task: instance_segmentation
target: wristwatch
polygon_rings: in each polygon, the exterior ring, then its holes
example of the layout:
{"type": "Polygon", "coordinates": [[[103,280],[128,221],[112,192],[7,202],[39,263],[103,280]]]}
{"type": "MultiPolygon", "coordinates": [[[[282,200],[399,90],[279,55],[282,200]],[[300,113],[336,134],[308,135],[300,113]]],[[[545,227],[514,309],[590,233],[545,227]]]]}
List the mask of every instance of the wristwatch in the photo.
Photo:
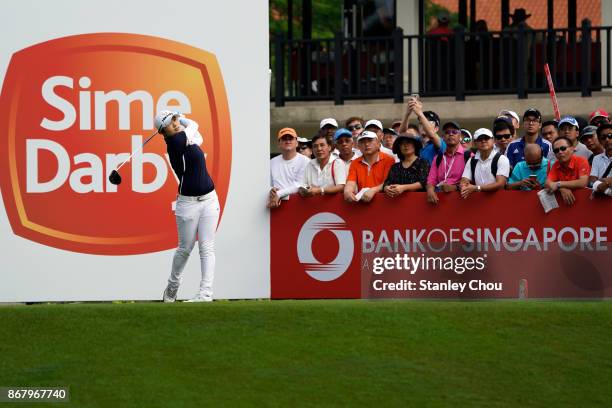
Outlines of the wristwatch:
{"type": "Polygon", "coordinates": [[[324,187],[321,187],[321,195],[324,195],[325,192],[324,187]]]}
{"type": "Polygon", "coordinates": [[[561,188],[561,183],[562,182],[558,181],[556,183],[557,190],[561,188]]]}
{"type": "Polygon", "coordinates": [[[481,187],[479,184],[477,187],[477,191],[480,192],[481,192],[481,187]]]}

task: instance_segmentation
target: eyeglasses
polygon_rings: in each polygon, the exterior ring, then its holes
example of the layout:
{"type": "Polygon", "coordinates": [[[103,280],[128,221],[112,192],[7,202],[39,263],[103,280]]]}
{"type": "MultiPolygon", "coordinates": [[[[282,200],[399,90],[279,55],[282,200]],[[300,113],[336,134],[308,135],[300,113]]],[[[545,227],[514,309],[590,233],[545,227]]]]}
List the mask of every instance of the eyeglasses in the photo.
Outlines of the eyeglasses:
{"type": "Polygon", "coordinates": [[[558,148],[554,148],[553,150],[554,154],[558,154],[560,151],[563,152],[567,150],[569,148],[566,146],[562,146],[558,148]]]}
{"type": "Polygon", "coordinates": [[[471,142],[472,139],[469,137],[464,137],[461,141],[462,144],[466,144],[470,142],[471,142]]]}
{"type": "Polygon", "coordinates": [[[609,141],[610,140],[612,139],[612,133],[607,133],[609,134],[602,134],[601,138],[605,139],[606,137],[609,141]]]}
{"type": "Polygon", "coordinates": [[[297,148],[298,151],[302,151],[310,148],[307,146],[301,146],[297,148]]]}
{"type": "Polygon", "coordinates": [[[534,123],[538,123],[541,121],[538,119],[523,119],[523,122],[526,123],[532,124],[534,123]]]}
{"type": "Polygon", "coordinates": [[[495,137],[496,140],[509,139],[513,136],[509,133],[505,134],[496,134],[495,137]]]}
{"type": "Polygon", "coordinates": [[[479,136],[477,140],[476,138],[476,142],[487,142],[492,139],[490,138],[492,137],[486,136],[480,136],[480,138],[479,136]]]}
{"type": "Polygon", "coordinates": [[[285,135],[280,138],[281,141],[292,141],[296,139],[294,137],[289,135],[285,135]]]}
{"type": "Polygon", "coordinates": [[[355,124],[357,125],[347,126],[347,129],[350,131],[356,130],[359,130],[363,128],[361,124],[355,124]]]}
{"type": "Polygon", "coordinates": [[[447,129],[446,131],[445,129],[445,134],[452,135],[456,135],[461,134],[461,131],[456,129],[447,129]]]}

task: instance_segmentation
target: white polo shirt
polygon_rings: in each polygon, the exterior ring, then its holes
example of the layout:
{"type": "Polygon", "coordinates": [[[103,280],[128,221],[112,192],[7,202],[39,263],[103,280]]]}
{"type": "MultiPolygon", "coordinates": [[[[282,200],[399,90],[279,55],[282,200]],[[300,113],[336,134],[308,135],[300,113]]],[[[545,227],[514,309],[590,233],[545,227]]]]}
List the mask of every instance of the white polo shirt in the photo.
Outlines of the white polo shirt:
{"type": "MultiPolygon", "coordinates": [[[[475,169],[475,178],[476,185],[484,185],[491,184],[496,182],[496,177],[491,172],[491,167],[493,158],[496,152],[492,151],[484,162],[480,158],[480,152],[477,152],[476,155],[468,160],[463,171],[462,178],[472,179],[471,164],[471,160],[478,160],[475,169]]],[[[500,155],[497,165],[497,176],[502,176],[509,177],[510,167],[509,159],[504,155],[500,155]]]]}
{"type": "Polygon", "coordinates": [[[322,187],[346,184],[347,172],[347,168],[341,159],[335,159],[334,157],[330,157],[328,163],[321,169],[318,159],[312,159],[306,167],[304,174],[302,185],[307,186],[322,187]]]}
{"type": "MultiPolygon", "coordinates": [[[[593,159],[590,176],[595,176],[593,177],[601,178],[609,165],[612,161],[612,157],[608,157],[605,152],[595,156],[593,159]]],[[[612,177],[612,170],[608,175],[608,177],[612,177]]]]}

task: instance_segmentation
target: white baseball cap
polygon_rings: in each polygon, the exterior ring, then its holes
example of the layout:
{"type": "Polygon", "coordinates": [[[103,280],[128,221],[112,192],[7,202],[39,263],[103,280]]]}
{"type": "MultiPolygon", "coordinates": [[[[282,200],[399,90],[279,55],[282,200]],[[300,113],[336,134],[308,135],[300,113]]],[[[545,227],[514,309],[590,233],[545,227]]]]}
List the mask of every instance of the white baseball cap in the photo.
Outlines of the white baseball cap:
{"type": "Polygon", "coordinates": [[[508,115],[520,122],[520,120],[519,116],[515,111],[507,110],[501,110],[498,115],[499,116],[508,116],[508,115]]]}
{"type": "Polygon", "coordinates": [[[164,128],[168,126],[171,123],[172,119],[175,115],[180,115],[178,114],[180,113],[167,110],[163,110],[159,112],[156,114],[154,121],[155,128],[159,131],[164,128]]]}
{"type": "Polygon", "coordinates": [[[368,131],[364,131],[358,136],[357,141],[358,143],[360,140],[368,138],[369,139],[378,139],[378,137],[374,132],[368,131]]]}
{"type": "Polygon", "coordinates": [[[487,136],[491,138],[493,138],[493,134],[492,134],[491,130],[490,130],[486,128],[480,128],[474,132],[474,140],[478,140],[481,136],[487,136]]]}
{"type": "Polygon", "coordinates": [[[320,123],[320,129],[327,125],[331,125],[337,128],[338,126],[338,125],[337,121],[333,118],[324,118],[320,123]]]}
{"type": "Polygon", "coordinates": [[[383,130],[383,126],[380,120],[372,119],[368,121],[367,121],[364,127],[366,129],[371,125],[378,127],[381,130],[383,130]]]}

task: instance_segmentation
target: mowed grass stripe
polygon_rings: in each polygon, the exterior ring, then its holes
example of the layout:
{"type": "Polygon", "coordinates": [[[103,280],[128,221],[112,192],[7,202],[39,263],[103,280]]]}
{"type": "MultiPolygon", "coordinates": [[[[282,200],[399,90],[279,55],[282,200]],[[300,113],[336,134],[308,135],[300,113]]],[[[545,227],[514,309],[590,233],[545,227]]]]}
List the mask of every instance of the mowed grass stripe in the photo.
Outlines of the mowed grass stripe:
{"type": "Polygon", "coordinates": [[[337,405],[524,406],[609,406],[612,399],[612,302],[426,302],[341,300],[337,301],[238,301],[207,304],[161,304],[157,303],[0,306],[0,346],[3,354],[0,363],[0,385],[22,386],[51,385],[70,386],[72,406],[101,407],[158,407],[218,405],[310,406],[337,405]]]}

